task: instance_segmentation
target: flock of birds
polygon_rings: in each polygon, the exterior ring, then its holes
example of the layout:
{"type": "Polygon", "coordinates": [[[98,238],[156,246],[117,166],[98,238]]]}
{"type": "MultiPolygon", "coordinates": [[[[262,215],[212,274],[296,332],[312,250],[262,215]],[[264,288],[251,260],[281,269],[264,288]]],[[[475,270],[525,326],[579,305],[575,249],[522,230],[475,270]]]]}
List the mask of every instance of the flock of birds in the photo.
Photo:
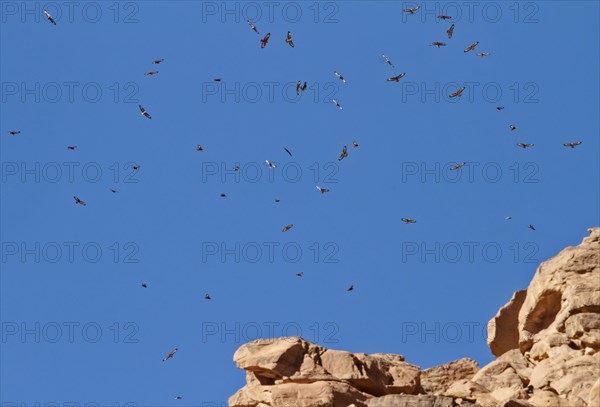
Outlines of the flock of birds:
{"type": "MultiPolygon", "coordinates": [[[[306,91],[308,86],[307,82],[297,81],[296,88],[297,94],[306,91]]],[[[268,44],[271,37],[270,31],[260,39],[260,46],[263,50],[268,44]]],[[[295,47],[291,31],[288,30],[285,41],[291,48],[295,47]]],[[[475,50],[480,41],[475,41],[463,50],[465,54],[475,50]]],[[[459,87],[456,91],[450,94],[449,98],[461,97],[465,87],[459,87]]],[[[563,146],[572,149],[582,144],[581,140],[562,144],[563,146]]],[[[175,348],[162,359],[164,363],[175,356],[179,348],[175,348]]],[[[401,73],[386,80],[390,82],[399,82],[407,73],[401,73]]],[[[44,14],[47,20],[54,25],[58,25],[56,21],[48,11],[44,9],[44,14]]],[[[153,118],[143,106],[139,105],[140,114],[147,119],[153,118]]],[[[343,147],[338,159],[340,161],[349,156],[347,146],[343,147]]],[[[446,31],[448,39],[452,39],[455,28],[454,22],[446,31]]],[[[74,195],[74,200],[76,205],[86,206],[87,202],[74,195]]],[[[404,12],[412,15],[418,12],[420,6],[403,10],[404,12]]],[[[413,224],[418,222],[414,219],[404,217],[399,219],[406,224],[413,224]]],[[[446,43],[439,41],[434,41],[429,45],[437,48],[444,47],[446,43]]],[[[383,53],[382,58],[390,67],[395,68],[395,64],[383,53]]],[[[334,75],[343,83],[348,83],[339,71],[334,71],[334,75]]],[[[535,146],[530,143],[517,143],[518,147],[525,149],[535,146]]],[[[463,162],[451,167],[453,171],[459,170],[467,164],[463,162]]],[[[260,34],[257,27],[250,21],[246,22],[256,34],[260,34]]],[[[330,190],[317,185],[316,189],[322,194],[329,192],[330,190]]],[[[293,228],[293,223],[283,226],[282,232],[287,232],[293,228]]],[[[338,109],[343,110],[342,105],[335,99],[330,100],[338,109]]],[[[159,74],[158,70],[145,72],[145,76],[153,76],[159,74]]],[[[276,164],[268,160],[264,161],[270,169],[276,168],[276,164]]],[[[483,52],[475,54],[481,58],[489,56],[490,52],[483,52]]],[[[13,130],[7,132],[12,136],[21,134],[20,130],[13,130]]],[[[152,65],[160,65],[165,59],[152,60],[152,65]]],[[[441,15],[437,17],[442,20],[452,20],[451,16],[441,15]]],[[[517,126],[512,124],[508,126],[511,132],[517,130],[517,126]]],[[[205,294],[204,299],[209,301],[213,299],[209,294],[205,294]]],[[[352,146],[356,148],[360,147],[359,142],[353,141],[352,146]]],[[[203,146],[199,145],[195,149],[200,152],[204,151],[203,146]]],[[[504,106],[495,106],[498,111],[505,110],[504,106]]],[[[78,146],[67,146],[68,150],[75,150],[78,146]]],[[[354,285],[350,285],[346,291],[354,291],[354,285]]],[[[134,170],[140,170],[140,165],[130,167],[134,170]]],[[[528,228],[532,230],[536,230],[534,226],[529,223],[528,228]]],[[[299,272],[295,276],[302,277],[305,273],[299,272]]],[[[145,283],[141,283],[142,289],[149,286],[145,283]]],[[[221,82],[221,78],[214,78],[214,82],[221,82]]],[[[110,192],[117,193],[117,189],[110,188],[110,192]]],[[[292,155],[289,149],[284,148],[287,154],[292,155]]],[[[174,399],[181,400],[182,396],[177,395],[174,399]]],[[[220,197],[225,198],[227,194],[221,193],[220,197]]],[[[511,220],[512,216],[507,216],[505,220],[511,220]]],[[[239,171],[239,166],[233,169],[239,171]]],[[[278,198],[274,202],[281,202],[278,198]]]]}

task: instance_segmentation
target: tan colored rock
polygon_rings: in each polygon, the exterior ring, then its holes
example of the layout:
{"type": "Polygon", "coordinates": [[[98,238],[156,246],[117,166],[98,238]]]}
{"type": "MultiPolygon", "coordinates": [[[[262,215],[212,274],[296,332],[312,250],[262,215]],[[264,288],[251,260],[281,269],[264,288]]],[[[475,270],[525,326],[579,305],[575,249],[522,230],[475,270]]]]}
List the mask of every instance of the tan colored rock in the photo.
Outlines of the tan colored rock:
{"type": "Polygon", "coordinates": [[[367,403],[367,407],[454,407],[453,399],[449,397],[426,395],[387,395],[385,396],[370,399],[367,403]]]}
{"type": "Polygon", "coordinates": [[[420,380],[422,390],[428,394],[443,394],[449,388],[451,384],[459,380],[470,379],[479,371],[479,367],[476,361],[468,358],[464,358],[448,363],[427,369],[421,372],[420,380]]]}
{"type": "Polygon", "coordinates": [[[521,307],[523,304],[528,290],[522,290],[514,293],[509,302],[501,308],[493,319],[489,321],[487,329],[488,338],[487,341],[491,351],[495,356],[499,356],[508,351],[519,347],[518,318],[521,307]]]}

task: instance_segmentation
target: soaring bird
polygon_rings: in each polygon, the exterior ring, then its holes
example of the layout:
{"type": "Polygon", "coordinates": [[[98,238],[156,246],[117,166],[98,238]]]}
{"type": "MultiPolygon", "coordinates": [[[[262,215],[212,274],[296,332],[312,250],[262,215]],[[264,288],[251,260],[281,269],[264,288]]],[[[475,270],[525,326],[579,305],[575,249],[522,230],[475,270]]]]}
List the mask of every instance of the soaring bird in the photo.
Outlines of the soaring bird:
{"type": "Polygon", "coordinates": [[[21,131],[8,131],[8,134],[13,135],[17,135],[21,133],[21,131]]]}
{"type": "Polygon", "coordinates": [[[264,37],[264,38],[260,40],[261,44],[261,48],[265,48],[269,40],[271,34],[269,33],[267,33],[264,37]]]}
{"type": "Polygon", "coordinates": [[[286,40],[285,40],[288,45],[293,48],[294,46],[294,44],[291,33],[292,32],[288,31],[287,34],[286,40]]]}
{"type": "Polygon", "coordinates": [[[332,99],[332,101],[336,106],[337,107],[341,110],[343,110],[343,108],[339,102],[340,101],[335,100],[337,99],[332,99]]]}
{"type": "Polygon", "coordinates": [[[138,170],[142,167],[138,165],[130,167],[134,170],[138,170]]]}
{"type": "Polygon", "coordinates": [[[443,47],[441,46],[446,46],[446,43],[437,41],[436,42],[432,42],[430,45],[430,46],[434,46],[438,48],[443,47]]]}
{"type": "Polygon", "coordinates": [[[152,119],[151,115],[148,113],[142,105],[139,105],[139,107],[141,114],[142,115],[149,119],[152,119]]]}
{"type": "Polygon", "coordinates": [[[307,87],[307,82],[305,81],[301,88],[302,92],[306,91],[307,87]]]}
{"type": "Polygon", "coordinates": [[[397,76],[388,78],[387,81],[390,81],[399,82],[401,78],[403,78],[406,74],[407,73],[402,73],[398,75],[397,76]]]}
{"type": "Polygon", "coordinates": [[[236,171],[240,171],[241,167],[240,169],[240,166],[234,166],[233,170],[236,171]]]}
{"type": "Polygon", "coordinates": [[[79,205],[86,206],[86,202],[82,200],[77,196],[74,196],[75,203],[79,205]]]}
{"type": "Polygon", "coordinates": [[[359,143],[355,141],[353,141],[353,147],[356,148],[360,147],[359,143]]]}
{"type": "Polygon", "coordinates": [[[406,224],[416,223],[416,220],[408,218],[401,218],[401,222],[402,221],[406,224]]]}
{"type": "Polygon", "coordinates": [[[152,76],[157,74],[160,72],[158,71],[148,71],[150,72],[146,72],[144,75],[148,76],[152,76]]]}
{"type": "Polygon", "coordinates": [[[346,82],[345,78],[339,73],[340,72],[334,71],[334,73],[336,76],[337,77],[344,83],[346,83],[346,82]]]}
{"type": "Polygon", "coordinates": [[[198,152],[204,151],[204,149],[201,145],[197,145],[196,151],[200,151],[198,152]]]}
{"type": "Polygon", "coordinates": [[[78,146],[67,146],[68,150],[75,150],[77,147],[78,146]]]}
{"type": "Polygon", "coordinates": [[[182,396],[178,395],[176,396],[175,397],[176,400],[181,400],[182,398],[182,396]]]}
{"type": "Polygon", "coordinates": [[[477,53],[476,55],[479,57],[486,57],[490,55],[490,53],[477,53]]]}
{"type": "Polygon", "coordinates": [[[347,148],[347,146],[343,146],[343,149],[339,157],[338,158],[339,161],[343,160],[344,158],[348,157],[347,148]]]}
{"type": "Polygon", "coordinates": [[[316,189],[319,190],[320,193],[323,194],[330,191],[329,189],[320,187],[321,186],[316,186],[316,189]]]}
{"type": "Polygon", "coordinates": [[[535,146],[534,145],[534,144],[522,143],[520,143],[516,145],[524,149],[531,147],[535,146]]]}
{"type": "Polygon", "coordinates": [[[446,32],[447,34],[449,39],[451,39],[452,38],[455,26],[455,24],[452,24],[448,30],[446,32]]]}
{"type": "Polygon", "coordinates": [[[511,131],[513,131],[517,129],[517,126],[511,124],[509,127],[511,131]]]}
{"type": "Polygon", "coordinates": [[[353,285],[349,285],[351,286],[347,288],[347,291],[353,291],[354,290],[354,286],[353,285]]]}
{"type": "Polygon", "coordinates": [[[301,80],[297,81],[295,89],[297,94],[298,95],[299,95],[301,86],[301,81],[299,81],[301,80]]]}
{"type": "Polygon", "coordinates": [[[437,17],[438,19],[447,20],[452,19],[452,17],[447,15],[441,15],[437,17]]]}
{"type": "Polygon", "coordinates": [[[478,45],[479,41],[476,41],[473,43],[464,50],[465,53],[475,49],[476,46],[478,45]]]}
{"type": "Polygon", "coordinates": [[[50,13],[46,10],[44,10],[45,17],[47,18],[49,22],[50,22],[54,25],[58,25],[57,24],[55,20],[50,13]]]}
{"type": "Polygon", "coordinates": [[[274,199],[275,204],[276,203],[280,203],[282,201],[279,199],[274,199]]]}
{"type": "Polygon", "coordinates": [[[506,108],[503,106],[498,106],[495,108],[499,111],[503,110],[506,108]]]}
{"type": "Polygon", "coordinates": [[[284,232],[288,231],[289,230],[293,227],[293,224],[289,224],[285,226],[284,226],[282,230],[284,232]]]}
{"type": "Polygon", "coordinates": [[[275,169],[276,167],[276,165],[268,160],[265,160],[265,162],[268,166],[271,169],[275,169]]]}
{"type": "Polygon", "coordinates": [[[173,357],[178,350],[178,348],[174,348],[162,361],[164,362],[173,357]]]}
{"type": "Polygon", "coordinates": [[[463,162],[461,163],[451,167],[450,169],[452,170],[456,170],[462,168],[465,164],[466,166],[466,162],[463,162]]]}
{"type": "Polygon", "coordinates": [[[258,34],[259,34],[259,32],[254,24],[247,20],[247,24],[249,25],[252,30],[258,34]]]}
{"type": "Polygon", "coordinates": [[[391,66],[393,69],[394,67],[394,66],[390,59],[385,55],[383,54],[382,56],[387,64],[391,66]]]}
{"type": "Polygon", "coordinates": [[[158,59],[160,60],[155,60],[151,63],[157,65],[163,62],[165,60],[163,59],[158,59]]]}
{"type": "Polygon", "coordinates": [[[410,14],[414,14],[416,11],[420,9],[420,6],[416,6],[416,7],[409,9],[402,10],[405,12],[410,14]]]}
{"type": "Polygon", "coordinates": [[[507,216],[506,218],[505,216],[505,220],[512,220],[512,216],[507,216]]]}
{"type": "Polygon", "coordinates": [[[577,146],[582,144],[582,142],[580,141],[575,141],[577,142],[573,142],[562,144],[566,147],[575,148],[577,146]]]}
{"type": "Polygon", "coordinates": [[[220,82],[223,80],[220,78],[214,78],[213,81],[216,82],[220,82]]]}
{"type": "Polygon", "coordinates": [[[142,283],[141,286],[143,288],[147,288],[147,284],[146,283],[142,283]]]}
{"type": "Polygon", "coordinates": [[[461,97],[463,92],[465,88],[466,87],[461,87],[455,92],[449,95],[450,98],[457,97],[461,97]]]}
{"type": "Polygon", "coordinates": [[[284,149],[290,156],[291,158],[292,154],[289,149],[288,149],[284,147],[284,149]]]}
{"type": "Polygon", "coordinates": [[[531,224],[529,224],[528,227],[529,228],[535,231],[536,230],[534,226],[531,224]]]}
{"type": "Polygon", "coordinates": [[[223,193],[222,193],[218,196],[224,198],[227,196],[227,195],[223,193]]]}
{"type": "Polygon", "coordinates": [[[209,294],[205,294],[204,299],[207,300],[212,300],[211,296],[209,294]]]}
{"type": "Polygon", "coordinates": [[[300,273],[296,273],[296,276],[301,277],[305,274],[302,272],[298,272],[300,273]]]}
{"type": "Polygon", "coordinates": [[[119,192],[115,189],[111,188],[108,189],[113,193],[117,193],[119,192]]]}

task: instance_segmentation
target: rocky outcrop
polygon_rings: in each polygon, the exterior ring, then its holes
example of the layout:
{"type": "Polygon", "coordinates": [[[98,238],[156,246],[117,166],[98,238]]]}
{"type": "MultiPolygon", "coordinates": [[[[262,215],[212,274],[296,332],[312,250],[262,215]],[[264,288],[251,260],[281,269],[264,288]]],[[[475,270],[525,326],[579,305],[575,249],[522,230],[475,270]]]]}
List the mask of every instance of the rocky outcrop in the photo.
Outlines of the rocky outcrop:
{"type": "Polygon", "coordinates": [[[233,357],[236,365],[247,372],[247,384],[228,400],[231,407],[523,407],[600,407],[600,229],[589,229],[590,235],[578,246],[568,248],[539,266],[527,290],[518,291],[488,324],[488,345],[497,359],[480,369],[475,361],[465,358],[425,370],[406,362],[403,356],[391,354],[359,354],[327,349],[297,337],[253,341],[240,347],[233,357]]]}

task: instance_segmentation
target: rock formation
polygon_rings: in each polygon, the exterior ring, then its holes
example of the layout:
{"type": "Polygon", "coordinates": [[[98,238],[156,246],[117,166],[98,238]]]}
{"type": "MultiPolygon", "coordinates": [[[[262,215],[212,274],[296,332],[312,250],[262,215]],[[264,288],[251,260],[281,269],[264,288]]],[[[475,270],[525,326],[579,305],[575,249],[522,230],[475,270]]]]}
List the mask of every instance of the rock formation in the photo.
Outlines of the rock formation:
{"type": "Polygon", "coordinates": [[[600,407],[600,250],[600,228],[589,229],[590,234],[579,246],[566,248],[555,257],[541,264],[527,290],[518,291],[488,324],[488,345],[497,359],[480,369],[476,362],[470,359],[462,359],[425,370],[406,362],[403,356],[390,354],[359,354],[327,349],[297,337],[253,341],[240,347],[233,357],[238,368],[246,370],[247,384],[228,400],[230,407],[535,407],[600,407]]]}

